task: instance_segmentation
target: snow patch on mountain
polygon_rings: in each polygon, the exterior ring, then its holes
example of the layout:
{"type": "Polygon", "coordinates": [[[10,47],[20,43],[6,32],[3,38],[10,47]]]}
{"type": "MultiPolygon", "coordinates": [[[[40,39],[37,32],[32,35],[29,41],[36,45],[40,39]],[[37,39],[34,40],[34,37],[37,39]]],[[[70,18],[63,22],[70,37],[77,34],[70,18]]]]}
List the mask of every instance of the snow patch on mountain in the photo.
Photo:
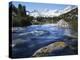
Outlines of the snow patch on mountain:
{"type": "Polygon", "coordinates": [[[74,6],[68,6],[62,10],[54,9],[56,10],[43,9],[45,10],[35,10],[31,13],[30,14],[31,16],[38,17],[38,16],[43,17],[50,17],[59,16],[60,15],[68,12],[77,7],[73,5],[74,6]]]}

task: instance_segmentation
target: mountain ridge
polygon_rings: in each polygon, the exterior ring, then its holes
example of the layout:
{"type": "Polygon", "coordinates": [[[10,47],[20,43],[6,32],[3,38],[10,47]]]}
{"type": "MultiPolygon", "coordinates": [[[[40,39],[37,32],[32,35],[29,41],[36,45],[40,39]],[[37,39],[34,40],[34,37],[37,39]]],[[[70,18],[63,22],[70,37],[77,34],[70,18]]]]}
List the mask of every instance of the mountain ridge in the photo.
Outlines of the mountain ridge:
{"type": "Polygon", "coordinates": [[[39,17],[56,17],[69,12],[70,11],[76,8],[76,6],[68,6],[64,9],[62,10],[56,10],[58,9],[52,10],[45,9],[41,11],[39,10],[35,10],[31,13],[29,14],[32,16],[37,17],[41,16],[39,17]]]}

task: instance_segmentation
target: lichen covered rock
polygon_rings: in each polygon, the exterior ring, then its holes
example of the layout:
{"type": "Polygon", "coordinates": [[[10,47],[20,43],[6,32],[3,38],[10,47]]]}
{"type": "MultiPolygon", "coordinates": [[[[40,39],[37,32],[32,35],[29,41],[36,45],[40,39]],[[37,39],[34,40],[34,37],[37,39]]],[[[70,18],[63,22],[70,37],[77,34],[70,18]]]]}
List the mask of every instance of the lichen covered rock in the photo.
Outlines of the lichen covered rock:
{"type": "Polygon", "coordinates": [[[63,49],[65,46],[66,48],[66,46],[65,42],[59,41],[61,42],[57,42],[47,45],[49,46],[45,46],[37,50],[32,56],[35,57],[47,56],[49,56],[47,55],[53,51],[63,49]]]}

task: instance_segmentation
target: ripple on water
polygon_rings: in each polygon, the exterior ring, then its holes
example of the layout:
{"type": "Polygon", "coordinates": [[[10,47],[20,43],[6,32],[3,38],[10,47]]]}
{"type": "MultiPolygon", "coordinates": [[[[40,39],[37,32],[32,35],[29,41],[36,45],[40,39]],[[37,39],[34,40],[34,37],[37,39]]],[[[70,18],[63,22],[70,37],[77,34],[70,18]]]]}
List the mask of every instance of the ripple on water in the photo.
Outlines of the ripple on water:
{"type": "Polygon", "coordinates": [[[29,54],[33,54],[31,53],[33,52],[37,49],[43,47],[41,46],[45,46],[45,45],[55,41],[58,40],[62,39],[64,35],[65,31],[64,29],[56,27],[57,26],[49,25],[33,25],[23,28],[18,28],[18,30],[16,26],[16,29],[13,30],[12,35],[13,35],[12,42],[13,44],[12,45],[14,54],[13,54],[15,57],[18,56],[16,57],[25,56],[23,55],[28,56],[32,56],[29,54]]]}

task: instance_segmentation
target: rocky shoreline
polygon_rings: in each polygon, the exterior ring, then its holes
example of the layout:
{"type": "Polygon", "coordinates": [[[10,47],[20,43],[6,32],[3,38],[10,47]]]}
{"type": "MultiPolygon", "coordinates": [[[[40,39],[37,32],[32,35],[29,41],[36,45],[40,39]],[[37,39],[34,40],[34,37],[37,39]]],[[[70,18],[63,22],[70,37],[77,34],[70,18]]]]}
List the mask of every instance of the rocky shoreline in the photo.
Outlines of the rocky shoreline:
{"type": "Polygon", "coordinates": [[[58,55],[56,56],[61,55],[71,55],[78,54],[77,50],[78,52],[78,41],[76,36],[76,38],[72,36],[65,36],[64,40],[62,41],[57,41],[48,45],[41,48],[36,51],[32,56],[33,57],[37,57],[50,56],[55,56],[58,55]]]}

